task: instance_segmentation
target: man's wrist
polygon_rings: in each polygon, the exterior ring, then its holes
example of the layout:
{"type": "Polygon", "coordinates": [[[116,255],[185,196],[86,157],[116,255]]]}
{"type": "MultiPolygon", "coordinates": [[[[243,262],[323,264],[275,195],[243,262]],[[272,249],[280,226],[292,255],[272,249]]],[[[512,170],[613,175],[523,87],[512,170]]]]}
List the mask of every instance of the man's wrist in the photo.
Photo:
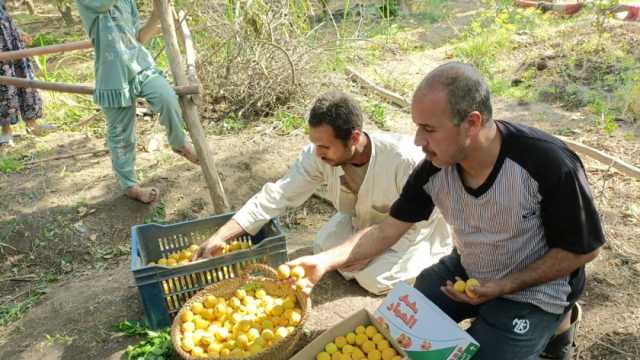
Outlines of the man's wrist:
{"type": "Polygon", "coordinates": [[[517,279],[509,278],[510,277],[500,280],[502,292],[502,295],[506,295],[511,294],[516,292],[521,289],[520,288],[516,280],[517,279]]]}

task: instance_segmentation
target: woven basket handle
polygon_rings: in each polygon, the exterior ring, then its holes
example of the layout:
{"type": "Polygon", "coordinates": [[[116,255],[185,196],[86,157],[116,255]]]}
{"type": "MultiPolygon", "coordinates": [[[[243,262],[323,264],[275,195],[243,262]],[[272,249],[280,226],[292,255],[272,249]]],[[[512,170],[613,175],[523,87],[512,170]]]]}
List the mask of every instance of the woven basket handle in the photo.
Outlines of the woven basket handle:
{"type": "Polygon", "coordinates": [[[256,270],[258,270],[264,274],[268,277],[273,279],[278,280],[278,278],[276,270],[269,266],[264,264],[257,263],[255,264],[250,264],[246,266],[243,270],[242,277],[249,277],[252,272],[256,270]]]}

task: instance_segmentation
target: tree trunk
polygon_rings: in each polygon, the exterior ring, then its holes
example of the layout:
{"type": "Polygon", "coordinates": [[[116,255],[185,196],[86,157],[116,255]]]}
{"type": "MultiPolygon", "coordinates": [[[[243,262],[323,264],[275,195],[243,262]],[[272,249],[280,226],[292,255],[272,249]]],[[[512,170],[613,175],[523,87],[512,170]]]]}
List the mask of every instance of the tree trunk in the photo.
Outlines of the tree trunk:
{"type": "Polygon", "coordinates": [[[32,0],[25,0],[24,2],[28,10],[29,14],[34,15],[35,13],[35,8],[32,0]]]}
{"type": "Polygon", "coordinates": [[[69,26],[74,24],[74,19],[72,15],[72,9],[70,5],[68,4],[57,4],[56,6],[64,21],[66,25],[70,25],[69,26]]]}

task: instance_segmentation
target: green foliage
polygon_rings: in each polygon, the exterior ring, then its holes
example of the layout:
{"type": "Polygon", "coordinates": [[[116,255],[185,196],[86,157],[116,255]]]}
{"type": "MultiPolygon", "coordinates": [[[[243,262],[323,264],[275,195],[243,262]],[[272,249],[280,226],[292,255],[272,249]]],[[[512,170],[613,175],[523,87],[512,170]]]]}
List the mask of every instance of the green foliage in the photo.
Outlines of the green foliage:
{"type": "Polygon", "coordinates": [[[275,113],[274,117],[280,128],[285,134],[289,134],[295,130],[303,128],[307,125],[303,117],[286,111],[279,110],[275,113]]]}
{"type": "Polygon", "coordinates": [[[375,103],[371,105],[366,105],[364,110],[367,114],[369,118],[379,129],[384,130],[389,130],[388,126],[386,122],[386,111],[384,106],[378,103],[375,103]]]}
{"type": "Polygon", "coordinates": [[[32,38],[32,43],[31,47],[41,47],[59,44],[64,43],[65,39],[59,36],[52,34],[46,33],[42,33],[37,35],[32,38]]]}
{"type": "Polygon", "coordinates": [[[73,337],[64,335],[58,335],[60,334],[54,335],[48,335],[49,334],[45,335],[45,337],[46,342],[50,345],[59,344],[66,346],[66,345],[70,345],[73,341],[73,337]]]}
{"type": "Polygon", "coordinates": [[[142,322],[138,321],[132,321],[126,320],[121,322],[114,325],[113,326],[114,329],[120,332],[122,332],[131,337],[134,336],[145,336],[149,330],[142,322]]]}
{"type": "Polygon", "coordinates": [[[18,172],[20,171],[25,167],[22,161],[15,157],[10,155],[2,156],[0,156],[0,172],[8,174],[18,172]]]}
{"type": "Polygon", "coordinates": [[[161,223],[165,221],[166,217],[166,203],[162,200],[154,207],[149,215],[145,217],[144,222],[145,224],[156,223],[161,223]]]}
{"type": "Polygon", "coordinates": [[[548,19],[537,11],[512,8],[501,3],[496,3],[495,9],[485,10],[467,29],[463,34],[458,45],[454,47],[453,53],[459,60],[472,64],[480,70],[489,80],[496,74],[496,62],[499,57],[515,48],[514,38],[517,32],[525,32],[534,37],[544,38],[544,34],[541,29],[548,25],[548,19]]]}
{"type": "Polygon", "coordinates": [[[593,22],[594,27],[598,35],[598,41],[600,42],[602,38],[606,31],[606,27],[609,21],[613,16],[613,15],[609,10],[620,4],[619,0],[595,0],[590,3],[591,6],[595,15],[593,22]]]}
{"type": "Polygon", "coordinates": [[[240,118],[234,113],[232,113],[220,121],[216,122],[213,126],[208,127],[207,130],[209,133],[217,135],[236,134],[247,128],[248,124],[247,122],[240,118]]]}
{"type": "Polygon", "coordinates": [[[127,346],[127,354],[129,360],[170,360],[179,359],[172,345],[170,334],[170,328],[163,329],[159,331],[151,331],[142,323],[134,321],[124,321],[113,326],[115,329],[126,334],[128,336],[136,336],[145,338],[141,342],[136,345],[127,346]]]}
{"type": "Polygon", "coordinates": [[[0,308],[0,326],[5,326],[20,319],[29,310],[30,310],[41,297],[48,292],[46,284],[46,279],[42,278],[37,282],[35,289],[30,290],[27,294],[27,296],[24,300],[10,304],[3,304],[0,308]]]}

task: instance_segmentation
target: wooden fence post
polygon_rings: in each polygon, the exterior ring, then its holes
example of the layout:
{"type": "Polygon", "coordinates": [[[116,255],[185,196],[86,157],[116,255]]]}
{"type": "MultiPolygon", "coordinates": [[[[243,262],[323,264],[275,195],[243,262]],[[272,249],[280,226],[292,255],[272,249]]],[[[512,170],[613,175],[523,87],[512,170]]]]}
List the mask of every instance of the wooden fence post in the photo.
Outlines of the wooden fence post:
{"type": "MultiPolygon", "coordinates": [[[[196,149],[214,207],[214,212],[219,214],[229,210],[227,199],[212,156],[213,152],[210,151],[199,116],[197,106],[193,99],[189,96],[181,96],[180,100],[183,116],[196,149]]],[[[154,0],[154,6],[159,10],[161,19],[162,30],[165,42],[165,49],[167,53],[171,69],[173,75],[177,86],[189,85],[189,82],[183,67],[177,41],[176,32],[172,8],[167,0],[154,0]]]]}

